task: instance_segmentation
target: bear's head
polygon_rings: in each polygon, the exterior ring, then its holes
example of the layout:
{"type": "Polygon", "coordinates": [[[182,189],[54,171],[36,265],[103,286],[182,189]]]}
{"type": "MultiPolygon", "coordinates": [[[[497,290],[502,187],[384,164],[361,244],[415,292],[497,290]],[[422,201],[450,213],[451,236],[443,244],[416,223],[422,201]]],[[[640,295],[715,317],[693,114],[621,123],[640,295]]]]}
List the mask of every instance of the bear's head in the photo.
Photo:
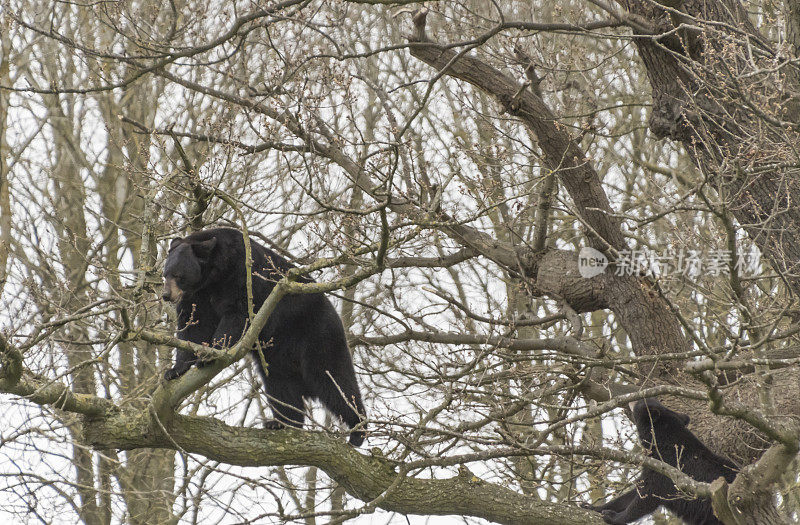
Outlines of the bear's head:
{"type": "Polygon", "coordinates": [[[666,407],[657,400],[653,398],[646,398],[630,404],[633,415],[633,419],[637,428],[637,432],[642,443],[648,445],[653,443],[653,435],[663,431],[664,429],[675,430],[686,427],[689,423],[690,419],[688,415],[676,412],[666,407]]]}
{"type": "Polygon", "coordinates": [[[217,241],[216,237],[201,241],[189,239],[176,238],[171,242],[163,273],[164,283],[162,298],[166,301],[177,303],[186,295],[190,295],[202,287],[207,271],[208,261],[217,241]]]}

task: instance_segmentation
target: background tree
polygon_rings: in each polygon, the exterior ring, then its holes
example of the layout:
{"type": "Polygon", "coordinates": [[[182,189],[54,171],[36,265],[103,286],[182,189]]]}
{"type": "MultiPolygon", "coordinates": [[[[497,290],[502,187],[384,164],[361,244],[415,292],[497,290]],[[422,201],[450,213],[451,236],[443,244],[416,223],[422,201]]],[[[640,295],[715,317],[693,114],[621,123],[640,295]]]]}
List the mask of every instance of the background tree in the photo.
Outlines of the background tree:
{"type": "Polygon", "coordinates": [[[689,493],[713,497],[716,512],[727,524],[792,523],[800,511],[798,479],[800,231],[798,138],[800,115],[800,10],[796,2],[677,1],[444,3],[394,2],[255,2],[133,1],[93,4],[3,1],[0,16],[0,279],[4,309],[0,385],[6,410],[0,433],[2,513],[22,520],[143,523],[272,521],[337,522],[374,513],[451,515],[507,523],[602,523],[598,515],[577,506],[624,490],[644,461],[623,410],[630,401],[652,395],[692,417],[691,428],[709,447],[746,467],[731,485],[696,483],[661,463],[649,461],[689,493]],[[218,356],[218,363],[165,385],[160,379],[175,346],[173,310],[159,302],[160,268],[170,238],[213,224],[236,226],[293,260],[319,284],[298,285],[287,275],[257,316],[263,321],[282,294],[325,290],[338,302],[371,418],[368,449],[348,448],[337,425],[314,406],[312,432],[260,430],[268,409],[247,361],[248,337],[218,356]],[[592,247],[612,263],[602,274],[581,276],[578,253],[592,247]],[[646,251],[661,256],[634,270],[628,263],[646,251]]]}

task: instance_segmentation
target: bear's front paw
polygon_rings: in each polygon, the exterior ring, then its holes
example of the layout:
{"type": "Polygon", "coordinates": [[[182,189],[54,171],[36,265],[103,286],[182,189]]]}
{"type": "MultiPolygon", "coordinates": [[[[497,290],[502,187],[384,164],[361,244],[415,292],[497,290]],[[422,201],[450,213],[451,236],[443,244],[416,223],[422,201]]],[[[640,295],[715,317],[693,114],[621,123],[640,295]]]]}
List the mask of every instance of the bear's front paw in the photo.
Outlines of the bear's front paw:
{"type": "Polygon", "coordinates": [[[358,430],[360,431],[355,431],[351,433],[349,438],[349,442],[352,446],[357,447],[361,446],[365,440],[366,436],[366,432],[362,430],[358,430]]]}
{"type": "Polygon", "coordinates": [[[280,430],[287,427],[284,424],[277,420],[273,419],[264,422],[264,428],[268,430],[280,430]]]}
{"type": "Polygon", "coordinates": [[[174,367],[165,371],[164,376],[165,381],[170,381],[175,379],[179,377],[185,373],[185,371],[182,373],[179,368],[174,367]]]}

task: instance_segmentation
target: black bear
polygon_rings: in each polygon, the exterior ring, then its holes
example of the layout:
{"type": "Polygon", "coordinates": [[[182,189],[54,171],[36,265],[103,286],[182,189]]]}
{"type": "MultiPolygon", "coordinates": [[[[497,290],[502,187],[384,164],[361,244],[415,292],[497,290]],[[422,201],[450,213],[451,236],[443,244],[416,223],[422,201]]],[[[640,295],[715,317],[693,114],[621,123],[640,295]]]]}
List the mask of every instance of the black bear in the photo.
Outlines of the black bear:
{"type": "MultiPolygon", "coordinates": [[[[632,404],[633,418],[641,444],[648,452],[649,456],[677,468],[695,480],[709,483],[721,476],[731,483],[736,476],[738,468],[733,462],[715,454],[702,444],[687,428],[689,416],[668,409],[655,399],[649,398],[632,404]]],[[[633,489],[600,506],[584,505],[584,507],[600,512],[607,523],[619,525],[630,523],[653,512],[662,505],[689,525],[723,525],[714,515],[710,500],[706,498],[694,498],[678,490],[670,478],[645,466],[642,471],[633,489]]]]}
{"type": "MultiPolygon", "coordinates": [[[[261,358],[254,349],[253,357],[264,384],[275,419],[265,423],[268,429],[278,429],[286,425],[302,427],[305,421],[303,398],[319,399],[330,412],[339,417],[351,428],[362,423],[365,413],[342,323],[333,306],[322,293],[310,294],[292,294],[284,296],[271,315],[259,338],[268,373],[264,369],[261,358]]],[[[214,228],[193,233],[185,238],[173,239],[164,267],[164,300],[176,303],[178,321],[177,334],[179,339],[221,348],[235,344],[245,331],[248,322],[245,265],[245,247],[242,232],[229,228],[214,228]]],[[[281,277],[293,266],[283,258],[255,241],[250,240],[252,260],[252,286],[254,307],[257,311],[281,277]]],[[[204,366],[193,353],[178,349],[174,366],[165,372],[165,379],[172,380],[186,373],[193,364],[204,366]]],[[[349,441],[355,446],[362,445],[365,435],[362,428],[351,433],[349,441]]]]}

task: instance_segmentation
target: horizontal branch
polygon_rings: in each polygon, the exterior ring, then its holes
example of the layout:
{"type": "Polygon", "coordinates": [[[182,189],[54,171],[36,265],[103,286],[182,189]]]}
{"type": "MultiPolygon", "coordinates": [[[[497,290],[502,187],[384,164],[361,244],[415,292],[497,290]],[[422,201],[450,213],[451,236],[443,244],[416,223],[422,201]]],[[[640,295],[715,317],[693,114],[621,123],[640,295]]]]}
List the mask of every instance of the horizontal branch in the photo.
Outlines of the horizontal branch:
{"type": "Polygon", "coordinates": [[[167,333],[143,329],[130,333],[126,340],[143,340],[152,344],[166,346],[191,352],[205,360],[210,360],[223,358],[228,354],[223,350],[217,349],[212,347],[191,342],[191,341],[182,340],[167,333]]]}
{"type": "Polygon", "coordinates": [[[5,337],[0,334],[0,392],[19,396],[27,400],[40,405],[47,405],[62,410],[83,414],[89,416],[101,416],[117,411],[117,407],[111,401],[92,395],[75,393],[65,384],[56,380],[48,380],[37,376],[24,368],[22,361],[23,357],[20,351],[9,344],[5,337]]]}
{"type": "Polygon", "coordinates": [[[116,412],[118,409],[114,403],[106,399],[87,394],[74,393],[68,385],[56,380],[49,380],[36,376],[22,366],[22,355],[16,350],[5,344],[5,339],[2,339],[3,343],[0,353],[0,393],[12,394],[39,405],[46,405],[61,410],[92,416],[101,416],[116,412]]]}
{"type": "Polygon", "coordinates": [[[270,150],[274,150],[286,152],[308,152],[308,147],[304,144],[294,144],[270,141],[257,144],[247,144],[237,140],[204,134],[187,132],[181,132],[170,129],[164,129],[150,128],[139,122],[126,116],[119,116],[121,121],[132,125],[144,134],[150,134],[188,138],[198,142],[212,143],[236,148],[247,154],[252,154],[270,150]]]}
{"type": "MultiPolygon", "coordinates": [[[[721,371],[730,370],[736,370],[745,373],[749,373],[755,370],[755,365],[767,367],[771,369],[783,368],[800,364],[800,357],[784,358],[779,357],[773,358],[765,357],[767,358],[749,358],[745,360],[726,361],[707,359],[699,361],[693,361],[686,364],[687,371],[694,373],[717,370],[721,371]]],[[[791,352],[774,352],[777,355],[789,354],[791,352]]]]}
{"type": "Polygon", "coordinates": [[[58,381],[46,381],[31,377],[28,373],[24,373],[19,381],[12,385],[5,384],[0,381],[0,391],[19,396],[24,399],[40,405],[47,405],[57,409],[92,416],[97,416],[116,411],[117,407],[112,402],[94,395],[75,393],[66,385],[58,381]]]}
{"type": "Polygon", "coordinates": [[[409,341],[417,341],[435,343],[461,345],[488,345],[518,351],[545,350],[554,350],[581,357],[594,357],[595,352],[572,337],[560,336],[542,339],[518,339],[510,337],[450,332],[409,331],[394,335],[374,337],[366,336],[353,336],[354,345],[375,345],[384,346],[409,341]]]}
{"type": "Polygon", "coordinates": [[[453,253],[437,257],[417,257],[409,256],[405,257],[387,258],[384,265],[388,268],[399,268],[404,267],[423,268],[445,268],[450,267],[475,257],[479,254],[474,249],[467,247],[453,253]]]}
{"type": "Polygon", "coordinates": [[[236,18],[224,32],[212,40],[193,47],[180,47],[174,50],[165,48],[160,52],[149,55],[133,55],[104,52],[82,45],[76,40],[55,31],[53,27],[41,28],[25,21],[20,14],[8,11],[8,16],[21,26],[33,32],[54,40],[89,57],[129,64],[135,66],[136,70],[126,78],[116,83],[81,89],[66,87],[51,87],[45,90],[33,87],[17,88],[10,86],[1,86],[4,90],[44,94],[75,93],[87,94],[122,88],[132,85],[145,74],[155,72],[180,59],[188,59],[208,52],[225,44],[237,36],[242,28],[249,24],[256,23],[259,19],[271,17],[283,10],[303,4],[306,0],[285,0],[265,9],[257,9],[236,18]],[[153,63],[146,66],[142,65],[145,61],[153,63]]]}

